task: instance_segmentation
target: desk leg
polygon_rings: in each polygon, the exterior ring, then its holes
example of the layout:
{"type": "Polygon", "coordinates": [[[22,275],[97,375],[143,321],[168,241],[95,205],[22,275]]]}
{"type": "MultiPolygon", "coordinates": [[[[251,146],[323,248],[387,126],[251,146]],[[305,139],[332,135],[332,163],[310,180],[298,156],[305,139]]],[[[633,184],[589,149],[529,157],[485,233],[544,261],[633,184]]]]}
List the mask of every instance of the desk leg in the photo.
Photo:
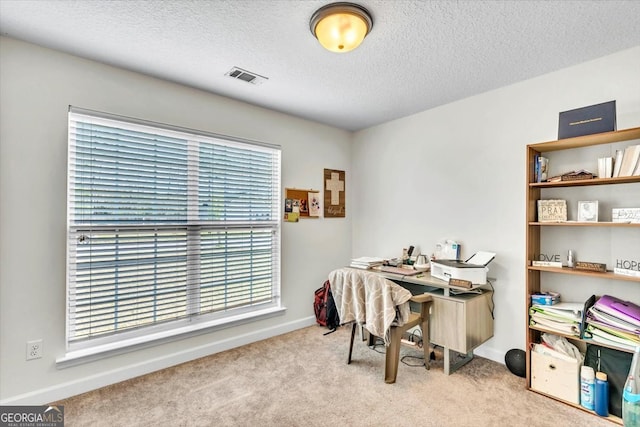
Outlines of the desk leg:
{"type": "Polygon", "coordinates": [[[448,348],[449,347],[445,347],[443,353],[444,351],[444,371],[445,375],[449,375],[473,359],[473,351],[469,351],[464,355],[448,348]],[[451,365],[451,355],[457,360],[451,365]]]}

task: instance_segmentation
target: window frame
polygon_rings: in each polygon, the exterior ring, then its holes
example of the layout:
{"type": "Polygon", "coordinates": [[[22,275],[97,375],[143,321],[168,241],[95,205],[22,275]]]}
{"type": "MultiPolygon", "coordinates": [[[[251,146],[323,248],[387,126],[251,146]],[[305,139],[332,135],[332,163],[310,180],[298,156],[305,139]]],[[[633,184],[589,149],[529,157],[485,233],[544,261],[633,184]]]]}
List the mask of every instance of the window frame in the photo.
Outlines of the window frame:
{"type": "MultiPolygon", "coordinates": [[[[66,354],[57,360],[57,367],[64,367],[165,342],[278,315],[286,310],[282,305],[280,292],[281,286],[281,227],[280,214],[281,186],[281,149],[279,145],[270,144],[110,114],[69,106],[69,114],[67,207],[66,310],[65,336],[66,354]],[[268,301],[254,305],[211,312],[191,311],[194,306],[187,303],[187,313],[183,318],[77,341],[72,340],[72,294],[74,290],[72,261],[73,251],[79,244],[72,241],[79,232],[118,232],[137,229],[155,232],[166,230],[181,230],[186,234],[187,250],[189,261],[185,261],[185,269],[193,268],[194,250],[198,255],[197,263],[202,249],[200,238],[202,232],[224,233],[236,230],[267,230],[271,237],[267,244],[271,252],[271,294],[268,301]],[[192,188],[199,188],[198,184],[190,188],[185,207],[187,211],[186,220],[163,223],[156,221],[142,221],[136,224],[113,223],[109,224],[73,224],[72,199],[73,194],[72,171],[76,155],[72,151],[72,120],[84,118],[108,125],[113,124],[149,130],[189,141],[187,151],[192,155],[195,143],[197,149],[205,144],[228,146],[267,152],[272,155],[271,185],[272,197],[268,198],[270,213],[268,220],[221,220],[201,219],[198,190],[194,193],[192,188]],[[196,246],[193,237],[194,233],[198,234],[196,246]]],[[[193,276],[189,279],[186,288],[187,294],[200,295],[200,270],[196,265],[197,275],[194,282],[193,276]]],[[[198,181],[202,164],[199,159],[188,167],[188,179],[198,181]]],[[[248,231],[248,235],[253,237],[253,231],[248,231]]],[[[225,289],[228,283],[225,278],[225,289]]]]}

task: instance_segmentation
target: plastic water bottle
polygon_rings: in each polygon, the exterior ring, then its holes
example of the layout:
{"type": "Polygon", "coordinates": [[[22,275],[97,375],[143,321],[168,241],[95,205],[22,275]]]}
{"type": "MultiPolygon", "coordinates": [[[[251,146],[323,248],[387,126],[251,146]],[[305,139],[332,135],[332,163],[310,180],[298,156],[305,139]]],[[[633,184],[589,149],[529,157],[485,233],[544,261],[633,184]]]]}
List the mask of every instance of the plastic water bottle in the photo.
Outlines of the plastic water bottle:
{"type": "Polygon", "coordinates": [[[640,427],[640,347],[636,347],[632,361],[631,367],[623,390],[622,409],[622,413],[623,423],[625,427],[640,427]]]}
{"type": "Polygon", "coordinates": [[[595,387],[595,374],[593,368],[589,366],[582,366],[581,371],[580,380],[581,378],[580,387],[580,404],[585,408],[593,411],[595,407],[594,403],[595,387]]]}
{"type": "Polygon", "coordinates": [[[609,404],[609,386],[607,378],[607,374],[603,372],[597,372],[595,382],[595,412],[600,416],[607,417],[609,414],[608,408],[609,404]]]}

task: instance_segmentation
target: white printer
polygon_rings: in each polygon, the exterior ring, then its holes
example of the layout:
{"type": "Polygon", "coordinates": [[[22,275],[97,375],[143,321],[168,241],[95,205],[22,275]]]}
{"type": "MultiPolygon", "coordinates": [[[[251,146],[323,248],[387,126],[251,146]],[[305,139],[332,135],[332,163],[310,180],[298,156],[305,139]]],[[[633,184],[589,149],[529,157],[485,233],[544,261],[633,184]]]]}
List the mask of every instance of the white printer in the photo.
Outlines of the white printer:
{"type": "Polygon", "coordinates": [[[431,261],[431,275],[436,278],[447,281],[451,278],[469,281],[476,285],[482,285],[486,284],[486,279],[488,270],[487,266],[494,258],[496,254],[489,252],[482,252],[481,250],[465,261],[459,260],[436,259],[431,261]]]}

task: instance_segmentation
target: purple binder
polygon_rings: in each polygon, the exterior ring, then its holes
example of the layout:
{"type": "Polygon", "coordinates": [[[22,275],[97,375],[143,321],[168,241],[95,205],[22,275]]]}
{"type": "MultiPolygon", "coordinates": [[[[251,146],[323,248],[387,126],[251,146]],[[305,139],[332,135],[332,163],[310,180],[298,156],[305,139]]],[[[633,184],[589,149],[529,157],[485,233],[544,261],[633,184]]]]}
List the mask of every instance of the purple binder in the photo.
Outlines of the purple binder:
{"type": "Polygon", "coordinates": [[[628,322],[640,326],[640,306],[628,301],[624,301],[615,297],[608,295],[604,295],[593,305],[604,312],[628,322]]]}

